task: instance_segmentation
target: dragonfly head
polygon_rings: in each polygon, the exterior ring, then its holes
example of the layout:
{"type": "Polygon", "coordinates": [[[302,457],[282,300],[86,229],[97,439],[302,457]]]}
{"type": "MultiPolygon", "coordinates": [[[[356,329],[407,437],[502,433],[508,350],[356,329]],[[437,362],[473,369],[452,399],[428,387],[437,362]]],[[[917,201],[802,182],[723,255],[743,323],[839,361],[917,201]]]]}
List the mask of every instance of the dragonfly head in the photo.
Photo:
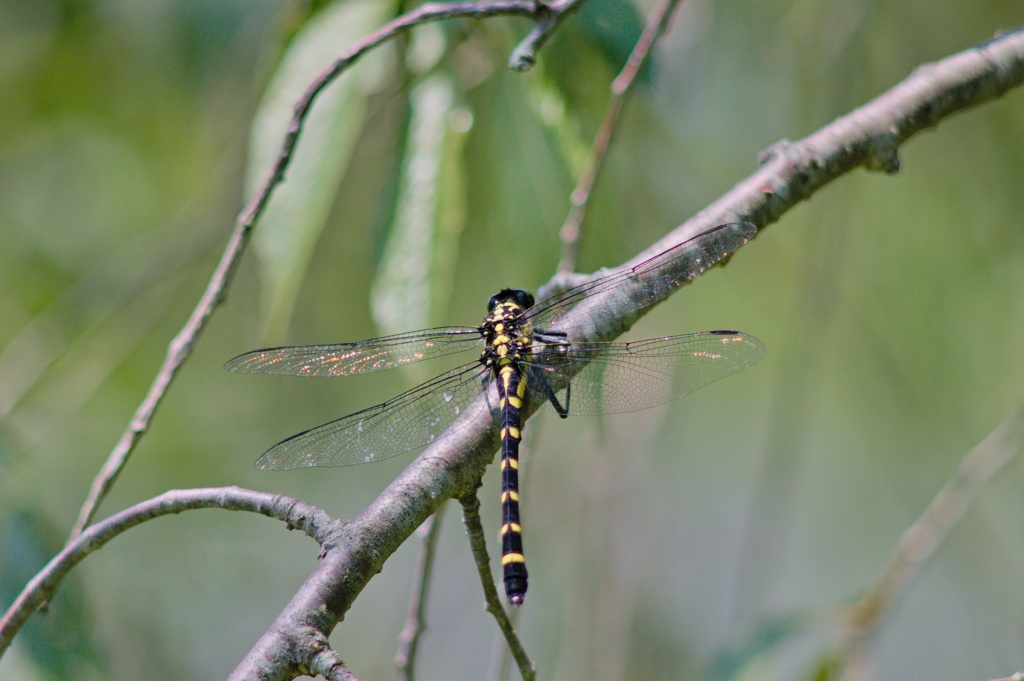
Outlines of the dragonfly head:
{"type": "Polygon", "coordinates": [[[524,310],[528,309],[533,306],[535,301],[534,297],[530,292],[520,289],[504,289],[491,297],[488,303],[488,312],[493,312],[497,306],[503,303],[510,302],[514,303],[524,310]]]}

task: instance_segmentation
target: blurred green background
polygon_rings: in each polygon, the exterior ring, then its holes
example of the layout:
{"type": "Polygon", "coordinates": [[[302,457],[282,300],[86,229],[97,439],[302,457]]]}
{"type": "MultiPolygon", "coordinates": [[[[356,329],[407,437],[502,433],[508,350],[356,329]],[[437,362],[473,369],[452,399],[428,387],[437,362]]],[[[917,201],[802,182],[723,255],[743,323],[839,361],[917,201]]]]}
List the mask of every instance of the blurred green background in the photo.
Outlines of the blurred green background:
{"type": "MultiPolygon", "coordinates": [[[[607,419],[533,419],[526,428],[525,538],[532,581],[518,627],[544,678],[809,679],[835,639],[839,605],[858,598],[966,452],[1002,420],[1024,394],[1024,92],[945,121],[904,146],[899,176],[853,172],[790,212],[723,268],[708,274],[637,324],[633,338],[732,327],[757,335],[769,348],[762,364],[665,408],[607,419]]],[[[0,0],[0,461],[0,600],[4,606],[65,538],[95,473],[124,428],[215,266],[231,224],[284,134],[280,115],[331,57],[399,9],[395,3],[360,1],[338,5],[220,0],[0,0]]],[[[511,73],[504,63],[530,24],[521,19],[431,25],[372,55],[330,93],[235,282],[100,514],[104,516],[169,489],[231,485],[295,495],[341,518],[354,516],[410,461],[404,456],[370,466],[265,474],[251,464],[267,446],[298,431],[386,399],[425,376],[413,370],[326,381],[229,375],[224,360],[265,343],[338,342],[430,325],[479,323],[487,297],[502,286],[538,287],[553,273],[569,192],[606,103],[607,89],[652,3],[596,0],[564,25],[528,74],[511,73]]],[[[1021,22],[1020,2],[931,0],[787,2],[686,2],[629,104],[589,215],[577,269],[586,272],[629,259],[754,170],[758,152],[781,138],[801,138],[889,88],[918,66],[967,48],[1021,22]]],[[[317,546],[263,517],[202,510],[147,523],[87,558],[45,614],[36,614],[0,665],[2,679],[206,679],[226,676],[316,564],[317,546]]],[[[1014,460],[994,480],[887,619],[870,650],[867,678],[994,679],[1024,669],[1024,466],[1014,460]]],[[[445,516],[420,678],[477,679],[486,675],[501,644],[482,602],[456,508],[445,516]]],[[[360,678],[388,678],[409,592],[417,542],[409,541],[370,584],[331,639],[360,678]]],[[[489,474],[481,491],[489,537],[497,538],[497,476],[489,474]]]]}

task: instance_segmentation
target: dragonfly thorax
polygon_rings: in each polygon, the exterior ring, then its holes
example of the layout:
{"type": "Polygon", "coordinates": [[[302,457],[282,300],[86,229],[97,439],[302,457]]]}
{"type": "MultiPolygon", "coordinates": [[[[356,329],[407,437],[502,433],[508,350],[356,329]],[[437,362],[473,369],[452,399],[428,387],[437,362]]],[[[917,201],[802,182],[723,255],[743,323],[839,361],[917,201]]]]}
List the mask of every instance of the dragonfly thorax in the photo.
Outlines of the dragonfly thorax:
{"type": "Polygon", "coordinates": [[[480,359],[485,366],[495,369],[499,366],[525,359],[532,343],[530,325],[522,319],[523,314],[535,303],[531,293],[521,289],[504,289],[490,298],[489,304],[489,312],[479,328],[486,345],[480,359]]]}

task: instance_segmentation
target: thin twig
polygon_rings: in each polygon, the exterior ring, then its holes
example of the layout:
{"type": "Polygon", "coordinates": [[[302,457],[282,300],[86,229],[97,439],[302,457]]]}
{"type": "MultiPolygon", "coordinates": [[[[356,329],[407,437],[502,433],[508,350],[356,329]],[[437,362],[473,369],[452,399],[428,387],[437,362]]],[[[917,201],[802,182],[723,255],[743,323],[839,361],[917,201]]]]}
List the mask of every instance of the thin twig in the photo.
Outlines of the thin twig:
{"type": "Polygon", "coordinates": [[[315,79],[297,103],[275,163],[248,206],[238,217],[222,257],[207,287],[183,328],[171,342],[164,360],[147,394],[93,482],[68,540],[76,538],[92,520],[100,504],[123,469],[139,441],[147,431],[155,412],[216,307],[224,298],[234,272],[249,240],[252,228],[263,211],[275,189],[281,182],[292,157],[310,108],[320,93],[365,53],[414,26],[428,22],[459,17],[482,18],[503,15],[535,17],[546,22],[573,11],[580,0],[565,0],[545,5],[529,0],[484,0],[479,2],[427,3],[399,17],[348,50],[315,79]]]}
{"type": "Polygon", "coordinates": [[[532,67],[536,60],[536,54],[565,18],[581,6],[587,0],[570,0],[559,2],[546,3],[541,0],[534,0],[537,11],[535,18],[536,22],[535,26],[513,51],[509,61],[509,68],[518,71],[525,71],[532,67]]]}
{"type": "Polygon", "coordinates": [[[581,226],[605,157],[613,139],[622,110],[638,74],[648,60],[653,46],[667,29],[681,0],[662,0],[651,14],[646,26],[621,71],[611,84],[611,96],[601,124],[596,135],[584,169],[570,196],[570,210],[560,230],[562,250],[558,271],[564,273],[571,272],[575,266],[581,226]]]}
{"type": "Polygon", "coordinates": [[[850,655],[871,636],[890,613],[898,600],[977,497],[985,483],[1024,447],[1024,402],[1021,402],[988,436],[966,454],[957,470],[936,496],[919,519],[905,531],[892,555],[875,582],[853,607],[846,627],[844,649],[850,655]]]}
{"type": "Polygon", "coordinates": [[[329,647],[329,643],[323,639],[320,643],[321,648],[310,660],[308,672],[314,676],[319,675],[330,681],[360,681],[360,679],[348,669],[336,651],[329,647]]]}
{"type": "Polygon", "coordinates": [[[463,518],[475,563],[478,571],[486,602],[486,610],[492,614],[506,639],[511,654],[516,661],[524,681],[534,681],[536,674],[536,665],[528,656],[502,603],[490,569],[490,561],[483,528],[479,513],[480,503],[475,491],[459,499],[463,507],[463,518]]]}
{"type": "Polygon", "coordinates": [[[414,681],[416,656],[420,639],[426,628],[425,613],[435,555],[435,551],[446,506],[442,505],[420,528],[423,538],[413,583],[413,593],[410,599],[410,605],[406,623],[399,637],[399,646],[395,659],[399,679],[414,681]]]}
{"type": "Polygon", "coordinates": [[[89,554],[101,548],[115,537],[143,522],[162,516],[200,508],[215,508],[255,512],[284,521],[290,529],[299,528],[325,546],[333,545],[343,525],[322,511],[292,498],[233,487],[171,491],[133,506],[89,527],[71,542],[58,554],[27,584],[0,621],[0,656],[10,644],[14,636],[31,614],[54,593],[66,575],[89,554]]]}

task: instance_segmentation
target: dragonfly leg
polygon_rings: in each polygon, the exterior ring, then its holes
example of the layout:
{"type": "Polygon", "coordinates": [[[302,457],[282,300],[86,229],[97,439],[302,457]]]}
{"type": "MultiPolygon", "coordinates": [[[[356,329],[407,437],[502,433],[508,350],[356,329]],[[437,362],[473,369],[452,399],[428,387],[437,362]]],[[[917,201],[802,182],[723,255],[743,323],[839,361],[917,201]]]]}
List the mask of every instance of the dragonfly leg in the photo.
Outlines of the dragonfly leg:
{"type": "Polygon", "coordinates": [[[533,338],[538,341],[550,345],[568,345],[568,335],[566,331],[546,330],[536,330],[533,335],[533,338]]]}
{"type": "MultiPolygon", "coordinates": [[[[566,388],[566,402],[564,407],[560,402],[546,377],[542,371],[535,371],[530,379],[538,382],[545,397],[551,404],[561,418],[566,418],[568,413],[571,385],[566,388]]],[[[565,331],[536,330],[534,334],[534,339],[549,347],[545,351],[557,357],[560,351],[569,348],[568,335],[565,331]]]]}
{"type": "Polygon", "coordinates": [[[488,371],[481,374],[481,391],[487,410],[495,419],[495,423],[500,423],[500,400],[498,405],[491,403],[491,396],[488,389],[492,378],[492,373],[488,371]]]}
{"type": "Polygon", "coordinates": [[[564,407],[561,403],[556,395],[543,371],[538,370],[532,372],[531,381],[535,381],[539,386],[546,400],[550,402],[552,406],[561,418],[567,418],[569,411],[569,403],[571,392],[571,385],[566,388],[566,399],[564,407]]]}

